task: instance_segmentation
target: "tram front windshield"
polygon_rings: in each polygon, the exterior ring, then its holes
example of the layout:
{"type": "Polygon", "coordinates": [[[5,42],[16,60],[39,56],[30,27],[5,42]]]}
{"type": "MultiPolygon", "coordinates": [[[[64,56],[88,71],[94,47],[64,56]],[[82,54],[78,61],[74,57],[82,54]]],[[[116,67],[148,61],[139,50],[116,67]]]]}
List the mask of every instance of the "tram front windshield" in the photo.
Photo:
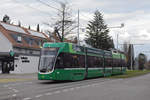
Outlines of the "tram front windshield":
{"type": "Polygon", "coordinates": [[[39,70],[40,72],[44,72],[51,71],[53,68],[55,60],[57,54],[58,48],[42,48],[40,62],[39,66],[39,70]]]}

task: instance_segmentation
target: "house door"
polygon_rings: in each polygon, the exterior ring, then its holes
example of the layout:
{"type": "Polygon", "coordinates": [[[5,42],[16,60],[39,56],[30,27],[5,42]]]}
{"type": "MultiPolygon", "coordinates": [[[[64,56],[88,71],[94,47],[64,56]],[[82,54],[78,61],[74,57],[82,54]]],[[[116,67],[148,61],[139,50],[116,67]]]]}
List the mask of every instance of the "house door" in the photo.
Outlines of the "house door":
{"type": "Polygon", "coordinates": [[[2,63],[2,73],[9,73],[10,71],[10,66],[8,62],[4,61],[2,63]]]}

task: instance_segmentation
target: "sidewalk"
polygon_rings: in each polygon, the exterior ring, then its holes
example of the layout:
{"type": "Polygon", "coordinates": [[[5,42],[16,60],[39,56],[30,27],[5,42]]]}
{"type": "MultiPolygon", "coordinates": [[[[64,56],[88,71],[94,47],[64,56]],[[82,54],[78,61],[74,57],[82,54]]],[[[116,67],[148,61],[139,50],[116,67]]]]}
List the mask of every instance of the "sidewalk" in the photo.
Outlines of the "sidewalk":
{"type": "Polygon", "coordinates": [[[0,83],[6,83],[13,82],[26,81],[33,80],[37,80],[37,73],[31,73],[29,74],[0,74],[0,83]]]}

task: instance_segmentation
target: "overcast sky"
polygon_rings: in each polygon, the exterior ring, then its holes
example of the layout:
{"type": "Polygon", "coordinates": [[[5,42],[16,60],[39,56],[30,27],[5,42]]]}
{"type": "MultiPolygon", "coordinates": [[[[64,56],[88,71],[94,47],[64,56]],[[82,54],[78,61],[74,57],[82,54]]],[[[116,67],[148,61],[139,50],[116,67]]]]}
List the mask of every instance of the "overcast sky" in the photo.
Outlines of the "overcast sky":
{"type": "MultiPolygon", "coordinates": [[[[116,43],[116,34],[119,34],[119,43],[121,44],[125,41],[138,44],[150,44],[150,0],[65,0],[70,4],[71,10],[72,8],[74,18],[76,18],[78,8],[80,11],[80,25],[81,27],[85,27],[89,20],[90,20],[94,17],[92,17],[95,10],[99,10],[104,16],[105,21],[109,28],[110,27],[118,26],[122,23],[126,24],[124,25],[126,26],[121,29],[110,29],[110,34],[113,38],[115,43],[116,43]]],[[[2,21],[2,18],[5,14],[9,15],[11,19],[15,22],[19,20],[26,26],[30,25],[34,27],[35,27],[39,22],[42,26],[44,22],[51,22],[55,17],[57,13],[57,10],[53,9],[42,4],[36,0],[0,0],[0,5],[1,3],[0,10],[0,18],[2,21]]],[[[41,0],[44,2],[56,8],[60,8],[58,2],[63,0],[41,0]]]]}

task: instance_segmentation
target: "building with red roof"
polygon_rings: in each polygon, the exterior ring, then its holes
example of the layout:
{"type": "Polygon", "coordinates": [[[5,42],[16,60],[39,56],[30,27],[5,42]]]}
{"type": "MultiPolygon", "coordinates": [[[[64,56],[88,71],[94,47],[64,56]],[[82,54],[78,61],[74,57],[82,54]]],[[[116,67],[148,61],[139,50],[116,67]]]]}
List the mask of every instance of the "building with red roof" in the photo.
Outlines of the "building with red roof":
{"type": "Polygon", "coordinates": [[[52,42],[48,36],[44,33],[35,31],[34,30],[30,30],[26,28],[17,26],[18,25],[7,24],[9,23],[0,22],[0,71],[3,73],[10,73],[8,72],[15,73],[30,73],[37,72],[38,70],[38,64],[40,52],[40,48],[41,48],[43,43],[46,42],[52,42]]]}

